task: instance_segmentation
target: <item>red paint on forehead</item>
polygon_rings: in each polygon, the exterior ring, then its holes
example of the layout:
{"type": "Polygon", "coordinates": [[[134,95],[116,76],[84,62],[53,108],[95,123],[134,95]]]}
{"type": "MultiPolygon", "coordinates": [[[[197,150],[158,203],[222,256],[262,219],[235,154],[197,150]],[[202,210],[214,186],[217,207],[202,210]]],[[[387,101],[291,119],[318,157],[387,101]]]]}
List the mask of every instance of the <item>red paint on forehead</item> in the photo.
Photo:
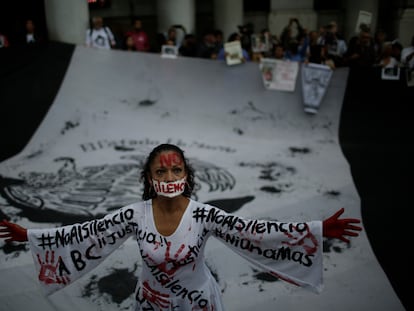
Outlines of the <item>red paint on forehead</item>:
{"type": "Polygon", "coordinates": [[[170,167],[176,165],[181,165],[183,161],[181,157],[177,152],[172,151],[170,152],[165,152],[160,154],[159,159],[160,163],[159,164],[164,167],[170,167]]]}

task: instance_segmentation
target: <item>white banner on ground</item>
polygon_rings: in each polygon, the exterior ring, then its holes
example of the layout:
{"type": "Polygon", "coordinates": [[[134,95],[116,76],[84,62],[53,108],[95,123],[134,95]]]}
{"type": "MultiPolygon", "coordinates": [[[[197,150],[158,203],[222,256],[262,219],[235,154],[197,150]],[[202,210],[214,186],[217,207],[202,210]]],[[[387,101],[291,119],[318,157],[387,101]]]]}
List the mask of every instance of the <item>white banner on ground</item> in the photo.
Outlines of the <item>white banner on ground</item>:
{"type": "MultiPolygon", "coordinates": [[[[52,106],[31,140],[21,153],[0,164],[0,207],[2,213],[13,221],[30,228],[51,228],[101,216],[129,203],[140,200],[142,191],[139,174],[148,152],[158,144],[168,142],[181,146],[195,168],[197,185],[193,197],[202,202],[207,202],[242,216],[286,221],[323,219],[345,206],[345,216],[360,218],[360,202],[337,138],[340,112],[348,75],[347,68],[336,69],[324,97],[325,104],[313,118],[304,113],[301,88],[289,88],[290,92],[266,91],[255,63],[248,62],[241,66],[229,66],[219,61],[180,57],[172,61],[150,53],[138,53],[116,50],[99,50],[77,46],[64,80],[52,106]]],[[[255,269],[245,260],[214,239],[209,240],[206,250],[206,263],[218,281],[228,310],[299,310],[403,310],[372,252],[363,231],[350,245],[328,239],[324,244],[324,291],[318,295],[269,276],[255,269]]],[[[1,245],[0,262],[1,308],[8,311],[19,311],[29,309],[46,311],[87,310],[130,310],[134,304],[134,289],[142,264],[136,241],[128,240],[98,267],[65,289],[45,299],[40,290],[31,257],[26,245],[1,245]]],[[[291,87],[295,79],[289,74],[288,83],[291,87]]]]}

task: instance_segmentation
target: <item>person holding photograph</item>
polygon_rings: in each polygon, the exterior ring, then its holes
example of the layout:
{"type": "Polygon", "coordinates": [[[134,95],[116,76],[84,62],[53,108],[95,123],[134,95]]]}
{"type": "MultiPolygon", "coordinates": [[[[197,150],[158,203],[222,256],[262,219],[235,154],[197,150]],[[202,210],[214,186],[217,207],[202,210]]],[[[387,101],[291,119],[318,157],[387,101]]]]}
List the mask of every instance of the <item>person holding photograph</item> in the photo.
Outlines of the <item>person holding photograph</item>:
{"type": "MultiPolygon", "coordinates": [[[[226,47],[224,47],[220,49],[217,55],[217,60],[226,60],[227,54],[225,48],[226,47]]],[[[233,32],[228,38],[227,42],[236,42],[236,41],[240,42],[240,36],[237,32],[233,32]]],[[[243,62],[250,61],[250,57],[248,51],[242,48],[242,55],[241,62],[243,62]]]]}
{"type": "Polygon", "coordinates": [[[140,18],[136,17],[133,20],[133,26],[131,30],[126,33],[125,37],[128,38],[130,37],[135,47],[134,49],[135,51],[144,52],[149,52],[150,50],[150,45],[149,38],[147,34],[144,30],[142,25],[142,21],[140,18]]]}
{"type": "Polygon", "coordinates": [[[355,36],[350,39],[348,44],[348,48],[344,56],[344,60],[346,65],[350,67],[364,68],[368,68],[372,67],[375,63],[375,49],[374,42],[372,37],[370,28],[367,25],[363,24],[360,27],[360,31],[358,35],[355,36]]]}

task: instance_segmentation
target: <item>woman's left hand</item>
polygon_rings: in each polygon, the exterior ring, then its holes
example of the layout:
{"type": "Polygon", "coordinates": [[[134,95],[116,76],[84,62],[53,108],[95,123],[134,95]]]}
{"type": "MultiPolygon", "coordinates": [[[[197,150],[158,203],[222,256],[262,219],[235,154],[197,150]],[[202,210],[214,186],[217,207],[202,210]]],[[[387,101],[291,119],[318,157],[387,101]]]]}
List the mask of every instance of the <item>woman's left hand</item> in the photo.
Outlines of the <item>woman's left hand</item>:
{"type": "Polygon", "coordinates": [[[355,224],[362,222],[358,219],[354,218],[347,218],[339,219],[339,216],[344,213],[344,208],[342,208],[335,213],[335,214],[328,218],[323,221],[323,236],[330,238],[336,238],[349,244],[350,240],[344,236],[357,237],[362,229],[362,227],[353,224],[355,224]]]}

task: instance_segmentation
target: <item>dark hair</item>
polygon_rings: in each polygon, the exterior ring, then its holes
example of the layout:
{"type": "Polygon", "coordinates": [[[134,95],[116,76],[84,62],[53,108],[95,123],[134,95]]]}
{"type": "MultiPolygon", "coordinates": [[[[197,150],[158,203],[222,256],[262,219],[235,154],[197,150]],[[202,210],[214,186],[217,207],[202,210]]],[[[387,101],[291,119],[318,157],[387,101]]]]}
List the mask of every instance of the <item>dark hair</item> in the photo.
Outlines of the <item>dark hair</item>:
{"type": "Polygon", "coordinates": [[[234,32],[230,34],[227,40],[227,42],[231,42],[236,40],[238,40],[236,39],[240,37],[239,33],[235,32],[234,32]]]}
{"type": "Polygon", "coordinates": [[[363,32],[369,32],[371,31],[370,26],[364,23],[361,23],[359,26],[360,31],[363,32]]]}
{"type": "Polygon", "coordinates": [[[223,36],[223,31],[220,29],[217,29],[213,30],[214,35],[216,36],[220,35],[223,36]]]}
{"type": "Polygon", "coordinates": [[[142,200],[148,200],[153,198],[157,196],[157,195],[147,178],[150,171],[150,166],[154,160],[155,157],[162,152],[167,151],[174,151],[178,153],[181,157],[184,163],[184,167],[187,176],[186,181],[185,189],[183,195],[187,197],[191,197],[192,191],[194,188],[195,183],[194,178],[194,170],[184,155],[184,151],[177,146],[172,144],[161,144],[154,148],[150,153],[147,158],[140,175],[141,180],[144,184],[144,190],[142,196],[142,200]]]}

